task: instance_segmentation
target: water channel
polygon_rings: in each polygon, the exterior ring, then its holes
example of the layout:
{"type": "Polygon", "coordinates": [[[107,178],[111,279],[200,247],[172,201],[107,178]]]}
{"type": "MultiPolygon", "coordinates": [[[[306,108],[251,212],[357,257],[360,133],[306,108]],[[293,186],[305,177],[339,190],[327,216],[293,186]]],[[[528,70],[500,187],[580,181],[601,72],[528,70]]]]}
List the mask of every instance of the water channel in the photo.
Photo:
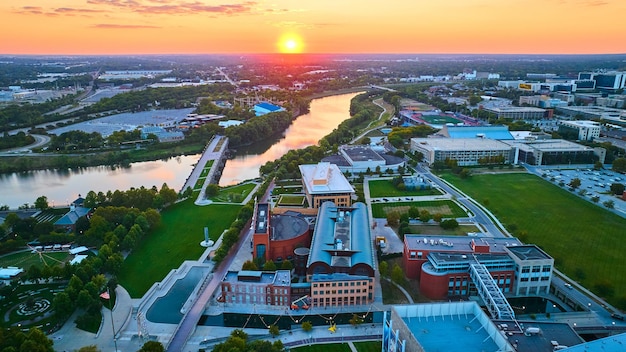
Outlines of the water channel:
{"type": "MultiPolygon", "coordinates": [[[[79,194],[84,196],[88,191],[103,192],[141,187],[149,188],[153,186],[160,188],[163,183],[177,190],[183,185],[200,156],[201,155],[182,156],[164,160],[134,163],[126,168],[104,166],[83,168],[76,170],[44,170],[20,173],[0,174],[0,205],[8,205],[12,210],[25,203],[33,204],[38,197],[45,195],[52,207],[65,205],[77,198],[79,194]]],[[[259,167],[268,161],[277,159],[291,149],[298,149],[315,144],[339,125],[343,121],[349,117],[350,100],[359,93],[350,93],[316,99],[311,102],[310,112],[297,118],[280,138],[239,149],[233,159],[227,161],[219,184],[223,186],[233,184],[259,176],[259,167]]]]}

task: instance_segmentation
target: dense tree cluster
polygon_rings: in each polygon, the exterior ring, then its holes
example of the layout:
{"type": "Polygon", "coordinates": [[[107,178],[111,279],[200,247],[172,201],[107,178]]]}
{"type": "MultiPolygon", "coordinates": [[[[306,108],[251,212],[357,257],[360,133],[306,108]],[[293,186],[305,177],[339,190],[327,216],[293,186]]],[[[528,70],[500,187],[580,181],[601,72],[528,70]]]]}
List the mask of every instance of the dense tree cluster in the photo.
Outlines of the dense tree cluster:
{"type": "Polygon", "coordinates": [[[616,172],[625,173],[626,173],[626,158],[622,158],[624,157],[613,160],[612,166],[612,170],[616,172]]]}
{"type": "Polygon", "coordinates": [[[347,119],[340,123],[338,127],[329,134],[322,138],[320,145],[326,149],[330,146],[335,147],[350,142],[355,136],[355,131],[359,130],[359,126],[376,118],[380,113],[380,108],[371,102],[376,93],[363,93],[352,99],[350,109],[351,118],[347,119]]]}
{"type": "Polygon", "coordinates": [[[85,109],[81,115],[100,112],[111,111],[143,111],[153,109],[156,101],[160,109],[175,109],[187,107],[196,101],[197,98],[207,96],[217,96],[229,94],[234,88],[229,84],[215,84],[211,85],[206,85],[190,86],[170,88],[148,88],[141,90],[136,90],[122,94],[118,94],[110,98],[105,98],[85,109]]]}
{"type": "Polygon", "coordinates": [[[293,178],[297,178],[301,177],[298,165],[306,164],[313,164],[319,162],[325,156],[325,152],[329,150],[319,146],[311,146],[301,149],[291,150],[278,159],[268,162],[260,167],[260,175],[267,176],[273,173],[277,179],[293,178]]]}
{"type": "Polygon", "coordinates": [[[0,150],[11,148],[20,147],[24,146],[29,145],[35,142],[35,138],[30,135],[27,135],[23,132],[19,131],[17,134],[11,135],[6,134],[2,137],[0,137],[0,150]]]}
{"type": "Polygon", "coordinates": [[[0,329],[0,351],[7,352],[19,351],[38,352],[53,352],[53,341],[46,336],[42,331],[36,328],[32,328],[26,333],[16,328],[12,328],[8,329],[0,329]]]}
{"type": "Polygon", "coordinates": [[[225,232],[222,238],[222,242],[220,246],[216,252],[213,259],[216,263],[220,263],[228,254],[231,248],[238,242],[240,234],[249,221],[252,217],[253,209],[251,205],[246,205],[240,209],[237,218],[233,223],[229,229],[225,232]]]}
{"type": "Polygon", "coordinates": [[[22,105],[12,104],[0,110],[0,131],[8,131],[16,128],[29,127],[39,124],[56,121],[64,117],[57,114],[53,114],[43,115],[46,113],[66,105],[72,104],[75,97],[74,95],[66,95],[60,98],[54,99],[38,104],[32,104],[28,103],[22,105]]]}
{"type": "Polygon", "coordinates": [[[388,140],[394,147],[399,148],[403,147],[405,142],[413,138],[422,138],[427,136],[436,132],[436,130],[429,126],[425,125],[414,125],[416,126],[402,127],[395,127],[388,135],[388,140]]]}
{"type": "Polygon", "coordinates": [[[277,112],[251,118],[246,123],[236,126],[231,126],[225,130],[225,134],[229,139],[229,145],[236,146],[251,144],[265,139],[271,136],[281,133],[292,123],[293,119],[291,113],[285,111],[283,112],[277,112]]]}
{"type": "Polygon", "coordinates": [[[86,194],[84,206],[92,208],[98,206],[115,206],[132,207],[144,211],[150,208],[161,209],[170,204],[174,203],[178,198],[177,192],[164,183],[159,190],[156,186],[149,188],[142,187],[136,188],[132,188],[126,191],[117,190],[105,192],[97,192],[91,191],[86,194]]]}
{"type": "MultiPolygon", "coordinates": [[[[259,351],[268,352],[281,352],[285,351],[282,341],[278,340],[274,341],[273,343],[265,340],[260,340],[248,341],[248,335],[243,330],[238,329],[231,331],[231,335],[225,342],[215,345],[212,350],[214,352],[261,352],[259,351]]],[[[278,335],[276,334],[277,327],[273,325],[274,329],[270,328],[270,333],[274,336],[278,335]]]]}

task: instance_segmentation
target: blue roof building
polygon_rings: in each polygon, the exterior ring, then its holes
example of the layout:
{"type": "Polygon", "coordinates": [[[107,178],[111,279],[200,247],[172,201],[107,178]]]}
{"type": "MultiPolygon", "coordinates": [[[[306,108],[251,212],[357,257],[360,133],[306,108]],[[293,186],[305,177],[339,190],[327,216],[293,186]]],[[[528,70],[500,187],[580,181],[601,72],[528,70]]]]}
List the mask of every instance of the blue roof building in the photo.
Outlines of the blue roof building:
{"type": "Polygon", "coordinates": [[[255,116],[260,116],[273,112],[285,111],[285,109],[279,106],[266,102],[262,102],[257,104],[254,106],[255,116]]]}
{"type": "Polygon", "coordinates": [[[77,206],[71,205],[70,207],[70,211],[61,218],[54,223],[54,227],[60,228],[64,228],[68,230],[75,230],[75,226],[78,219],[82,217],[87,216],[90,212],[92,208],[86,208],[81,206],[77,206]]]}
{"type": "Polygon", "coordinates": [[[311,292],[312,306],[334,306],[368,304],[374,300],[375,253],[369,225],[369,220],[366,205],[359,202],[350,207],[339,207],[331,202],[324,202],[319,209],[307,264],[307,271],[308,281],[312,283],[311,292]]]}
{"type": "Polygon", "coordinates": [[[461,138],[483,138],[497,140],[514,140],[513,136],[509,131],[508,126],[446,126],[437,134],[450,138],[458,139],[461,138]]]}

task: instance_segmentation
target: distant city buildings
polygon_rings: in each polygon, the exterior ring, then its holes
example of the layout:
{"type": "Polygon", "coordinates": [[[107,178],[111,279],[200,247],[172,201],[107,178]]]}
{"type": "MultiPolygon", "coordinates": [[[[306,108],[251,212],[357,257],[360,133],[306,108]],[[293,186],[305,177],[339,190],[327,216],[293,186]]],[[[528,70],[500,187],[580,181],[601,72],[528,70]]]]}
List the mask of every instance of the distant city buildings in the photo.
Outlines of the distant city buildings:
{"type": "Polygon", "coordinates": [[[105,80],[129,80],[143,78],[153,78],[159,76],[171,74],[172,70],[109,70],[111,71],[106,71],[98,77],[98,79],[105,80]]]}
{"type": "Polygon", "coordinates": [[[600,138],[601,124],[597,122],[588,120],[574,120],[572,121],[564,120],[560,122],[559,129],[559,133],[563,134],[566,133],[570,134],[572,133],[576,134],[578,140],[587,141],[591,141],[596,138],[600,138]]]}

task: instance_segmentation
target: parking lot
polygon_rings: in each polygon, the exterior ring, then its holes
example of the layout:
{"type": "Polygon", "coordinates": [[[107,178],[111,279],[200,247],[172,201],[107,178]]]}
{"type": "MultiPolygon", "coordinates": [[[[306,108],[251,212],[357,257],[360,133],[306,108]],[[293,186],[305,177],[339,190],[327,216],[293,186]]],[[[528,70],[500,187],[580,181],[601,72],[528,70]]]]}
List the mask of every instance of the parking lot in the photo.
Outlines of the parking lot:
{"type": "Polygon", "coordinates": [[[575,193],[587,200],[591,202],[594,197],[599,197],[596,203],[602,207],[604,202],[612,200],[614,203],[614,210],[621,216],[626,217],[626,202],[619,197],[612,195],[610,188],[613,183],[620,183],[626,185],[626,176],[609,170],[596,170],[589,168],[565,169],[557,167],[535,167],[533,171],[538,175],[551,182],[565,189],[570,189],[569,183],[577,177],[581,182],[580,186],[573,191],[575,193]]]}

